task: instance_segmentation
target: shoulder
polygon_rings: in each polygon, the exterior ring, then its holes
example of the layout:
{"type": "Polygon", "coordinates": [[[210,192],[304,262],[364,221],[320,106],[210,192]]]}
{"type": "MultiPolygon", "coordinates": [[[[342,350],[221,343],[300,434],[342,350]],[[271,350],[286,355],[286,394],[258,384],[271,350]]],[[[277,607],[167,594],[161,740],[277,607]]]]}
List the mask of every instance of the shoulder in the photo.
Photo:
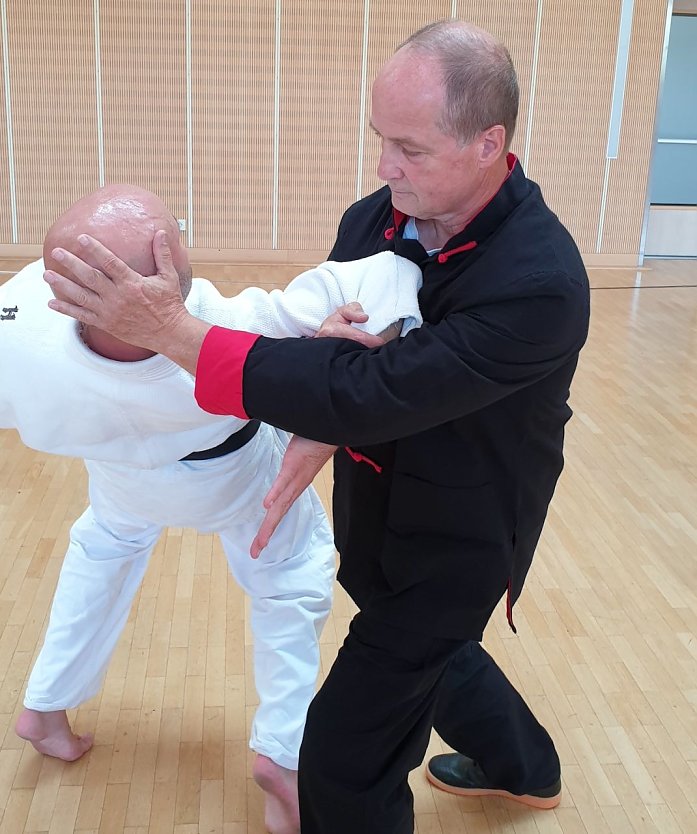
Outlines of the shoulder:
{"type": "Polygon", "coordinates": [[[44,346],[42,350],[62,333],[74,328],[75,324],[74,320],[49,308],[48,303],[53,297],[50,287],[43,279],[44,267],[43,261],[39,260],[28,265],[0,286],[0,337],[5,349],[11,342],[14,346],[34,344],[44,346]]]}
{"type": "Polygon", "coordinates": [[[376,214],[390,214],[392,210],[390,189],[386,185],[353,203],[344,213],[342,218],[342,222],[347,219],[353,219],[358,216],[363,217],[367,214],[371,215],[376,214]]]}
{"type": "Polygon", "coordinates": [[[330,260],[342,261],[371,255],[382,248],[384,231],[391,223],[392,212],[391,195],[388,187],[383,187],[351,205],[344,213],[340,222],[336,242],[329,256],[330,260]]]}
{"type": "Polygon", "coordinates": [[[3,307],[9,305],[14,307],[20,300],[26,303],[32,302],[32,306],[44,305],[52,295],[49,287],[43,279],[43,274],[45,269],[43,260],[39,259],[26,266],[8,280],[0,285],[0,299],[3,307]]]}
{"type": "Polygon", "coordinates": [[[32,281],[43,281],[43,274],[45,270],[43,259],[39,259],[25,266],[9,279],[0,285],[3,290],[9,287],[17,287],[32,281]]]}
{"type": "Polygon", "coordinates": [[[547,205],[538,186],[533,181],[528,181],[531,187],[530,195],[512,213],[492,239],[489,245],[485,244],[483,250],[496,265],[504,283],[544,293],[551,288],[556,292],[564,292],[576,298],[589,292],[587,272],[581,255],[573,238],[559,218],[547,205]]]}

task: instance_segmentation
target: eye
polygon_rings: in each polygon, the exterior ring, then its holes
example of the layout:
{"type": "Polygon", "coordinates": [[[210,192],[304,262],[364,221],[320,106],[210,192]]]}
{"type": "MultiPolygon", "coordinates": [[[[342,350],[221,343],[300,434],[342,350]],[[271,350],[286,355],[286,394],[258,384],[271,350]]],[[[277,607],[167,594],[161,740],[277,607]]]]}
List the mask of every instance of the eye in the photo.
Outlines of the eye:
{"type": "Polygon", "coordinates": [[[414,150],[410,150],[406,148],[403,148],[403,153],[407,158],[414,159],[423,156],[425,152],[414,150]]]}

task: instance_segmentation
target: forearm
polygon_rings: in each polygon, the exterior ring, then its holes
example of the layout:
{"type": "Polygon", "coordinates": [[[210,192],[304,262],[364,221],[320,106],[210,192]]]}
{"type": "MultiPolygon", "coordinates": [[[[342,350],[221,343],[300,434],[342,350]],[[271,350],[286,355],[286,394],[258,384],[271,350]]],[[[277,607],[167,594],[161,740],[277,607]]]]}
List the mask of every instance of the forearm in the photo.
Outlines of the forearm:
{"type": "Polygon", "coordinates": [[[149,348],[167,357],[192,375],[195,375],[198,360],[202,345],[206,336],[212,325],[197,318],[187,313],[174,325],[163,329],[151,336],[149,348]]]}
{"type": "Polygon", "coordinates": [[[213,413],[229,413],[241,417],[254,416],[299,435],[335,445],[363,445],[396,438],[445,421],[453,414],[452,393],[430,374],[408,384],[412,394],[408,397],[399,383],[393,388],[383,374],[394,364],[395,356],[382,355],[390,346],[382,347],[378,353],[343,339],[288,340],[276,341],[214,328],[203,346],[197,373],[196,398],[202,408],[213,413]],[[261,349],[256,351],[257,340],[261,349]]]}
{"type": "Polygon", "coordinates": [[[274,340],[214,329],[203,345],[197,375],[196,397],[202,408],[215,413],[254,417],[305,437],[336,445],[371,445],[414,434],[484,408],[519,389],[539,381],[576,355],[585,337],[584,316],[578,314],[577,299],[571,294],[558,293],[553,281],[541,288],[547,292],[498,305],[495,317],[487,317],[486,310],[453,314],[436,324],[412,331],[405,338],[368,351],[344,339],[274,340]]]}

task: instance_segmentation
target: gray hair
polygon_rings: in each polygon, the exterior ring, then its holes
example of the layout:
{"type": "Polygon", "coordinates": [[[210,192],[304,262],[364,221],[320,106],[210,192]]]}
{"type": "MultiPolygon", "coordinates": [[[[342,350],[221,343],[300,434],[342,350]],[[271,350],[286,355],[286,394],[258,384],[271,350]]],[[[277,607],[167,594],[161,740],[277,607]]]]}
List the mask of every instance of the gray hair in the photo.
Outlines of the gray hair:
{"type": "Polygon", "coordinates": [[[505,46],[487,32],[471,24],[455,20],[442,20],[425,26],[410,36],[398,49],[409,47],[436,57],[442,69],[445,94],[445,106],[438,126],[445,133],[453,136],[464,145],[472,141],[476,135],[494,125],[503,125],[506,131],[506,151],[510,145],[515,129],[518,110],[519,92],[516,74],[510,55],[505,46]]]}

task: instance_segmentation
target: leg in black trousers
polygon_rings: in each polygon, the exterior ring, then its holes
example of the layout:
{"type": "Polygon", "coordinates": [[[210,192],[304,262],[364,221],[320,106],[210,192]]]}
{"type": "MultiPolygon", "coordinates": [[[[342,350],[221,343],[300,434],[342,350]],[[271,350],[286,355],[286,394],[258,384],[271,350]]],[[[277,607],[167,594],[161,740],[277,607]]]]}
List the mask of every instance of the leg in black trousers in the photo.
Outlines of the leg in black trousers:
{"type": "Polygon", "coordinates": [[[349,634],[326,680],[310,707],[300,754],[299,779],[301,826],[302,834],[413,834],[413,798],[407,783],[408,773],[421,763],[429,740],[438,685],[450,660],[463,645],[461,641],[439,639],[390,627],[363,610],[353,620],[349,634]]]}
{"type": "Polygon", "coordinates": [[[468,642],[456,655],[448,667],[440,685],[433,726],[448,745],[477,762],[491,783],[515,794],[523,794],[553,785],[560,778],[560,763],[553,743],[548,733],[539,723],[522,698],[487,652],[477,642],[468,642]]]}

